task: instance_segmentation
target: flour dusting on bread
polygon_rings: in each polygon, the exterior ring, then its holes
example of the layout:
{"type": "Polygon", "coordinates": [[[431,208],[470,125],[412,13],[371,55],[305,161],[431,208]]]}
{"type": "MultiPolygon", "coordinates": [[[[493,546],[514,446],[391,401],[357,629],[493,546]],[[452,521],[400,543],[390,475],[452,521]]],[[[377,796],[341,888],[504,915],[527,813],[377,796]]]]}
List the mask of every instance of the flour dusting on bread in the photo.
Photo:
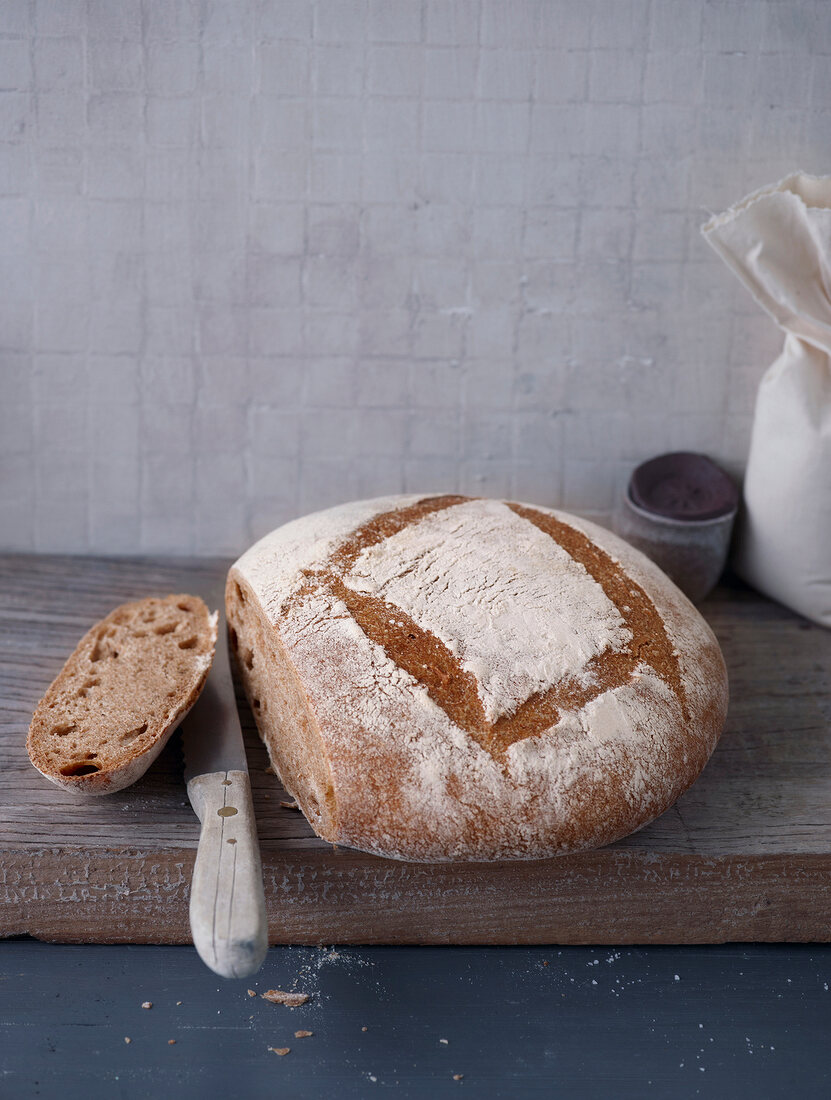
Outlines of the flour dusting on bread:
{"type": "Polygon", "coordinates": [[[363,550],[344,582],[352,589],[378,596],[407,612],[426,630],[437,636],[476,678],[486,717],[490,722],[514,712],[520,703],[567,677],[584,678],[588,660],[609,648],[621,649],[631,637],[618,610],[584,568],[559,545],[498,501],[470,501],[429,515],[390,538],[363,550]]]}

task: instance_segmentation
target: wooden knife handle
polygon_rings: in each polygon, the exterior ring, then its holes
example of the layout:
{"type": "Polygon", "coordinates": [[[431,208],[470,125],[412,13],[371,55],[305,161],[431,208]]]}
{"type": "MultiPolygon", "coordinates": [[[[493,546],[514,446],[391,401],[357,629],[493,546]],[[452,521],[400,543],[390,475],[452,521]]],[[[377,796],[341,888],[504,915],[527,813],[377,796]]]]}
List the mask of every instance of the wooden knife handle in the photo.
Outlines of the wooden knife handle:
{"type": "Polygon", "coordinates": [[[194,945],[205,964],[218,974],[228,978],[241,978],[257,972],[267,953],[267,928],[261,862],[248,773],[242,770],[197,775],[188,784],[188,795],[202,825],[192,879],[189,914],[194,945]]]}

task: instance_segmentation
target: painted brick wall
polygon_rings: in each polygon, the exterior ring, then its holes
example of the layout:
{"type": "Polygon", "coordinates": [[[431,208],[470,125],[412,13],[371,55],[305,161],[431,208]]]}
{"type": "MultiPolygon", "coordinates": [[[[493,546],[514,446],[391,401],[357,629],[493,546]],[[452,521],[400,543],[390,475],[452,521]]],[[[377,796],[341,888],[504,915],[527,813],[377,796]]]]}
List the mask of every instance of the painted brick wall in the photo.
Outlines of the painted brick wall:
{"type": "Polygon", "coordinates": [[[778,333],[699,238],[698,225],[712,212],[796,167],[826,172],[831,131],[831,12],[824,0],[198,0],[4,0],[0,7],[0,542],[5,549],[232,554],[286,518],[349,498],[395,491],[453,490],[509,496],[605,516],[631,464],[664,449],[705,450],[739,472],[745,457],[755,388],[780,343],[778,333]]]}

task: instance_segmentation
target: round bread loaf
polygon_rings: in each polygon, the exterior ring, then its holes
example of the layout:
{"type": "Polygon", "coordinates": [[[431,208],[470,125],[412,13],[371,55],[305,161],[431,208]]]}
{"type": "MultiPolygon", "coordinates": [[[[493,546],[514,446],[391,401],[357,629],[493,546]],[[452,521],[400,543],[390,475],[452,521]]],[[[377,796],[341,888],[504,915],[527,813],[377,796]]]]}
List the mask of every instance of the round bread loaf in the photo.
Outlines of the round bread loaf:
{"type": "Polygon", "coordinates": [[[666,576],[642,554],[598,525],[538,506],[456,496],[396,496],[338,506],[287,524],[259,541],[231,567],[225,596],[231,643],[259,729],[277,773],[321,838],[388,857],[417,861],[534,859],[610,843],[659,816],[695,780],[717,743],[727,711],[727,675],[718,643],[700,614],[666,576]]]}

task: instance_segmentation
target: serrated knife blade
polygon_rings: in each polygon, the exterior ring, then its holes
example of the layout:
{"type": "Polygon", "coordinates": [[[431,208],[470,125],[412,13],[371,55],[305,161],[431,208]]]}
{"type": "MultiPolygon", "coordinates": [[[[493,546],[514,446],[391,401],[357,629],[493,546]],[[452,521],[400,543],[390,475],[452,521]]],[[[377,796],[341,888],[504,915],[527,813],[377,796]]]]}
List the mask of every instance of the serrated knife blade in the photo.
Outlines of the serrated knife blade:
{"type": "Polygon", "coordinates": [[[267,925],[261,863],[246,756],[236,704],[227,643],[227,629],[221,598],[215,656],[204,687],[182,726],[182,740],[188,797],[202,825],[192,879],[189,914],[194,944],[202,960],[216,973],[229,978],[247,977],[258,970],[267,953],[267,925]]]}

